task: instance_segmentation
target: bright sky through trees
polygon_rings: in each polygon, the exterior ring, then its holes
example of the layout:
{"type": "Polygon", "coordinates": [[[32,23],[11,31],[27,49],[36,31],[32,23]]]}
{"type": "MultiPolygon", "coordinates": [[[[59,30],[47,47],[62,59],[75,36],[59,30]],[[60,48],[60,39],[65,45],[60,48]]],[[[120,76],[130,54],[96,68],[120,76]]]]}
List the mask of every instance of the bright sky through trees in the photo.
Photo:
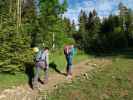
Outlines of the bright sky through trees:
{"type": "MultiPolygon", "coordinates": [[[[68,11],[63,15],[66,16],[68,18],[72,19],[70,20],[75,20],[76,22],[78,21],[78,17],[81,10],[81,9],[87,11],[85,12],[89,12],[93,10],[94,9],[95,9],[100,17],[106,17],[111,14],[118,14],[118,6],[121,1],[125,6],[127,6],[129,8],[133,9],[133,0],[68,0],[68,11]]],[[[61,2],[64,0],[60,0],[61,2]]]]}

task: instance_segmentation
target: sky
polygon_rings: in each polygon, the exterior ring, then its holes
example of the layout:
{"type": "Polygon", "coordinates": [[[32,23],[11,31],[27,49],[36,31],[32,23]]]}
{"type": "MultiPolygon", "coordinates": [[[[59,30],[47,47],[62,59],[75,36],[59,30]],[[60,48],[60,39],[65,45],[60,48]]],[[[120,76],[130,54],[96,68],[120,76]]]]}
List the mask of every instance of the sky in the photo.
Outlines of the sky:
{"type": "MultiPolygon", "coordinates": [[[[121,1],[125,6],[127,6],[129,8],[133,9],[133,0],[67,0],[68,4],[67,12],[65,12],[64,16],[68,18],[72,21],[73,20],[76,22],[74,23],[78,23],[78,20],[79,14],[81,10],[81,9],[87,12],[89,12],[93,10],[94,8],[97,12],[99,17],[101,18],[109,16],[110,14],[114,14],[117,15],[118,13],[118,6],[121,1]]],[[[62,2],[63,2],[63,0],[59,0],[62,2]]]]}

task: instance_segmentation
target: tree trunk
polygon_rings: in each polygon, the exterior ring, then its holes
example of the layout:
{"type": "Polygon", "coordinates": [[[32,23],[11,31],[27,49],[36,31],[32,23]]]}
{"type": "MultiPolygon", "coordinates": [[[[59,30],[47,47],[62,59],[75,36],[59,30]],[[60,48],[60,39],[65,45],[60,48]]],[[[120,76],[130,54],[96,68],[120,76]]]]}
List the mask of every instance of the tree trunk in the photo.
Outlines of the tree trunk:
{"type": "Polygon", "coordinates": [[[17,0],[17,24],[16,22],[17,26],[16,24],[17,29],[17,33],[20,31],[21,27],[21,6],[22,0],[17,0]]]}

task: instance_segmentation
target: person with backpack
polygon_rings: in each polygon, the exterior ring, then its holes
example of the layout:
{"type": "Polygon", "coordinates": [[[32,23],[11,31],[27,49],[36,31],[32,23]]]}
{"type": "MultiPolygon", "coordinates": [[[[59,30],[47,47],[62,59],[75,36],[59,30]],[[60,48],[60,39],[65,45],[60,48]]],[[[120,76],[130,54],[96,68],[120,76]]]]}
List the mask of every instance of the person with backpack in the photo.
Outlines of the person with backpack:
{"type": "Polygon", "coordinates": [[[72,61],[74,53],[75,49],[74,51],[74,46],[72,45],[68,45],[64,47],[64,54],[66,58],[67,65],[66,70],[67,75],[67,79],[71,79],[72,77],[72,64],[73,66],[72,61]]]}
{"type": "Polygon", "coordinates": [[[39,50],[39,51],[36,56],[35,59],[35,75],[33,81],[33,85],[34,87],[38,87],[38,81],[41,79],[39,77],[40,69],[43,69],[45,73],[45,77],[43,83],[47,83],[48,81],[48,73],[49,63],[49,59],[48,54],[49,56],[48,52],[49,54],[49,48],[47,47],[43,48],[45,49],[39,50]]]}

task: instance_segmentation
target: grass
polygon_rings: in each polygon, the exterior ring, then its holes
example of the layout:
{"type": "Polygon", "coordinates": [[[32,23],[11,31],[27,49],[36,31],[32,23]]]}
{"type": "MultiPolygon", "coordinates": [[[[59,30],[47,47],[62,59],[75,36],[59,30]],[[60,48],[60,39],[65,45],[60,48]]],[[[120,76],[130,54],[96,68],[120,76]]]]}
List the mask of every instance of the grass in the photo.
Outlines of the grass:
{"type": "MultiPolygon", "coordinates": [[[[55,53],[50,55],[50,62],[55,64],[56,66],[59,70],[63,70],[66,66],[66,62],[64,54],[61,52],[56,53],[58,52],[55,53]]],[[[74,55],[73,62],[73,64],[76,64],[81,61],[89,58],[89,56],[84,54],[83,52],[79,52],[79,53],[74,55]]]]}
{"type": "Polygon", "coordinates": [[[0,91],[7,88],[11,88],[11,87],[15,86],[26,83],[27,82],[27,78],[25,74],[21,73],[21,74],[14,75],[6,74],[0,74],[0,91]]]}
{"type": "Polygon", "coordinates": [[[128,58],[124,58],[116,57],[114,61],[114,59],[112,59],[112,64],[108,65],[105,66],[102,70],[96,69],[97,71],[92,72],[88,72],[88,74],[90,77],[89,79],[85,79],[81,76],[76,78],[72,83],[67,83],[58,86],[59,88],[50,94],[48,96],[48,100],[133,100],[133,59],[128,58]]]}
{"type": "MultiPolygon", "coordinates": [[[[24,85],[22,84],[27,84],[28,80],[28,78],[26,74],[24,73],[19,73],[15,75],[5,74],[0,74],[0,91],[2,91],[4,89],[10,88],[15,86],[24,85]]],[[[50,57],[50,64],[51,62],[55,63],[58,69],[59,70],[63,70],[65,67],[65,63],[66,65],[65,59],[63,53],[59,52],[57,53],[51,54],[50,57]]],[[[79,54],[75,55],[74,59],[74,63],[76,63],[80,61],[88,58],[88,56],[83,53],[77,53],[79,54]]],[[[50,74],[54,72],[54,70],[50,69],[50,74]]]]}

